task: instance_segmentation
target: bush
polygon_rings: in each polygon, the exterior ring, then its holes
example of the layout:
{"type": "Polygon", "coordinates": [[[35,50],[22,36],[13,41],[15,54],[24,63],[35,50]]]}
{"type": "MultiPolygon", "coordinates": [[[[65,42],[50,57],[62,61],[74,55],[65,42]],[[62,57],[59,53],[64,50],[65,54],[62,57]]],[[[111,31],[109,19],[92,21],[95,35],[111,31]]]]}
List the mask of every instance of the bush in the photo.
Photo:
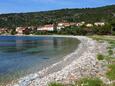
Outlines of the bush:
{"type": "Polygon", "coordinates": [[[97,57],[98,60],[104,60],[104,56],[100,54],[98,54],[97,57]]]}
{"type": "Polygon", "coordinates": [[[64,34],[75,35],[86,35],[87,33],[88,32],[84,29],[80,27],[74,26],[70,26],[63,28],[60,30],[60,34],[64,34]]]}
{"type": "Polygon", "coordinates": [[[113,34],[111,35],[115,35],[115,31],[111,33],[113,34]]]}
{"type": "Polygon", "coordinates": [[[113,55],[113,50],[109,49],[108,51],[109,55],[113,55]]]}
{"type": "Polygon", "coordinates": [[[109,24],[107,24],[103,26],[94,26],[93,29],[92,29],[94,34],[103,35],[111,34],[111,25],[109,24]]]}

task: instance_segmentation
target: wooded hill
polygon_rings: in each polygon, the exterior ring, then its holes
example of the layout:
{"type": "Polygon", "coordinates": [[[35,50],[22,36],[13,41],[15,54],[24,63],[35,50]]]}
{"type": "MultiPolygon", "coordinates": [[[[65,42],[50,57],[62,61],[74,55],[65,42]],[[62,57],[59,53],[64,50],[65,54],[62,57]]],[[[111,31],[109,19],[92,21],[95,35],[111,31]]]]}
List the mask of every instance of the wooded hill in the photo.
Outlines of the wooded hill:
{"type": "Polygon", "coordinates": [[[15,28],[19,26],[38,26],[42,25],[55,23],[58,22],[78,22],[85,21],[86,23],[101,22],[101,21],[104,22],[108,22],[115,21],[115,5],[111,5],[107,6],[94,8],[85,8],[77,9],[79,8],[73,9],[64,9],[49,11],[36,12],[22,13],[17,13],[5,14],[1,14],[0,17],[0,27],[15,28]]]}

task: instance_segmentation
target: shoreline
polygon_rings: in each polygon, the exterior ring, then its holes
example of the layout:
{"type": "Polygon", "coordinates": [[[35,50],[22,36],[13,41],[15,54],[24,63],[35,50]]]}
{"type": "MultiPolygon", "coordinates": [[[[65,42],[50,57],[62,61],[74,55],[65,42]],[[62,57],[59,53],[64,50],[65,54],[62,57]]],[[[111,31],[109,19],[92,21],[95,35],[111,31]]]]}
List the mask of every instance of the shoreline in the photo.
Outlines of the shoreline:
{"type": "MultiPolygon", "coordinates": [[[[13,86],[43,86],[47,86],[48,83],[55,81],[66,83],[73,82],[71,81],[76,80],[80,78],[90,76],[94,76],[98,73],[101,73],[103,75],[106,69],[105,67],[102,72],[102,70],[100,70],[101,63],[98,62],[96,58],[96,55],[99,53],[106,53],[106,49],[107,45],[106,43],[100,44],[99,44],[95,41],[90,38],[83,36],[67,36],[51,35],[46,35],[44,36],[51,37],[69,37],[79,39],[81,43],[79,44],[77,49],[72,53],[71,53],[64,58],[63,60],[56,63],[36,73],[28,75],[28,76],[23,77],[19,79],[18,83],[15,84],[13,83],[13,86]],[[99,65],[99,69],[98,67],[99,65]]],[[[12,86],[12,85],[6,85],[8,86],[12,86]]]]}

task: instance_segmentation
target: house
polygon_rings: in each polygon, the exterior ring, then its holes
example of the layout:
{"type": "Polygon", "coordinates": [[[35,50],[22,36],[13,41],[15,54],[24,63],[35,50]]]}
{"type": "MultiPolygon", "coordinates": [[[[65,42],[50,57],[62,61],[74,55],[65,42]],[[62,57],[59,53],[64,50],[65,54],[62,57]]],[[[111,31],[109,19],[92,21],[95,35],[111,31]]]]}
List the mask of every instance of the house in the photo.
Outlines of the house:
{"type": "Polygon", "coordinates": [[[69,23],[65,22],[67,23],[63,22],[62,23],[58,23],[57,28],[57,30],[60,30],[62,28],[74,25],[76,25],[76,23],[71,23],[73,22],[69,23]]]}
{"type": "Polygon", "coordinates": [[[37,28],[37,31],[54,31],[54,25],[52,24],[48,25],[45,25],[37,28]]]}
{"type": "Polygon", "coordinates": [[[76,23],[70,23],[71,27],[73,25],[76,25],[76,23]]]}
{"type": "Polygon", "coordinates": [[[61,22],[63,23],[58,23],[57,28],[59,30],[65,27],[71,26],[70,25],[70,23],[61,22]]]}
{"type": "Polygon", "coordinates": [[[17,34],[23,34],[23,33],[26,28],[24,27],[17,27],[16,30],[17,34]]]}
{"type": "Polygon", "coordinates": [[[8,29],[6,28],[0,28],[0,34],[7,33],[8,31],[8,29]]]}
{"type": "Polygon", "coordinates": [[[89,24],[91,23],[87,24],[86,23],[86,27],[93,27],[93,24],[89,24]]]}
{"type": "Polygon", "coordinates": [[[70,26],[70,23],[66,23],[64,22],[62,23],[58,23],[61,25],[65,27],[70,26]]]}
{"type": "Polygon", "coordinates": [[[104,26],[106,24],[103,22],[95,22],[94,25],[97,26],[104,26]]]}
{"type": "Polygon", "coordinates": [[[86,23],[83,21],[76,24],[76,26],[80,27],[78,26],[82,26],[86,23]]]}
{"type": "Polygon", "coordinates": [[[63,23],[58,23],[57,28],[57,30],[61,30],[63,27],[64,29],[64,27],[63,23]]]}
{"type": "Polygon", "coordinates": [[[30,30],[35,30],[36,27],[32,26],[26,27],[30,30]]]}
{"type": "Polygon", "coordinates": [[[80,23],[77,23],[76,26],[82,26],[84,24],[80,23]]]}

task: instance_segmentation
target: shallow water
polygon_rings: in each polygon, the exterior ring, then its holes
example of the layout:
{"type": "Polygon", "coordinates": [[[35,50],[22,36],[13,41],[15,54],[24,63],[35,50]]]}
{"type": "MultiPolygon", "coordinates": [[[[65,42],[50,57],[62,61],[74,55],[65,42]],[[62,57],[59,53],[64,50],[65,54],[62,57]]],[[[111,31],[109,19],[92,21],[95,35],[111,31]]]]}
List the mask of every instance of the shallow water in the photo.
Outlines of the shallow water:
{"type": "Polygon", "coordinates": [[[4,84],[8,83],[15,79],[19,78],[25,75],[36,72],[44,68],[45,67],[63,59],[64,56],[74,51],[77,47],[79,43],[79,41],[73,38],[54,37],[39,37],[21,36],[0,36],[0,86],[4,84]]]}

